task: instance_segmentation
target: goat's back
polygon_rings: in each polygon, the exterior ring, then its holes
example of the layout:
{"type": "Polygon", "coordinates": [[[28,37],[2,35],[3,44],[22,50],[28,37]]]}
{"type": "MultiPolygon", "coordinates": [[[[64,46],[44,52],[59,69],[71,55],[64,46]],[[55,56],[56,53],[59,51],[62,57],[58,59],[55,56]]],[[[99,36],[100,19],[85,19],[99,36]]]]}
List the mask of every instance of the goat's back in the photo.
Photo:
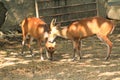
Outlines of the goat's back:
{"type": "Polygon", "coordinates": [[[44,33],[49,31],[49,27],[47,27],[47,24],[42,20],[38,18],[33,17],[31,18],[27,18],[22,21],[22,23],[21,30],[22,28],[23,35],[27,35],[28,34],[35,38],[38,38],[36,39],[41,38],[41,40],[44,36],[44,33]]]}

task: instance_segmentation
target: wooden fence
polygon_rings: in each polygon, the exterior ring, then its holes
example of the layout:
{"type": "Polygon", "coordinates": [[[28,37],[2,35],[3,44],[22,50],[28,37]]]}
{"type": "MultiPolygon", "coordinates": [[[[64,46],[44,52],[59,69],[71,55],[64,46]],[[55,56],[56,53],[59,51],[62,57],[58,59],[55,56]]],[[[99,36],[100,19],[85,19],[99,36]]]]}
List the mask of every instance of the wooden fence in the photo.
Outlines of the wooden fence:
{"type": "Polygon", "coordinates": [[[81,19],[82,18],[94,16],[98,15],[97,14],[97,0],[37,0],[38,9],[39,15],[39,17],[42,17],[45,21],[46,22],[49,24],[53,18],[55,18],[58,20],[56,21],[62,23],[63,26],[68,25],[70,22],[81,19]]]}

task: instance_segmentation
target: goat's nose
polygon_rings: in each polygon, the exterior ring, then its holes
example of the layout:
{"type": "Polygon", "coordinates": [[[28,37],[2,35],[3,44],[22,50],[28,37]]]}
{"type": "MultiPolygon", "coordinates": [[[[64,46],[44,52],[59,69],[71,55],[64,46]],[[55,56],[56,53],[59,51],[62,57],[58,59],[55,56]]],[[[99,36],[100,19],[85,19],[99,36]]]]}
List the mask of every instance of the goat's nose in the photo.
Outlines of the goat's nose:
{"type": "Polygon", "coordinates": [[[54,47],[50,47],[47,49],[52,50],[54,49],[54,47]]]}

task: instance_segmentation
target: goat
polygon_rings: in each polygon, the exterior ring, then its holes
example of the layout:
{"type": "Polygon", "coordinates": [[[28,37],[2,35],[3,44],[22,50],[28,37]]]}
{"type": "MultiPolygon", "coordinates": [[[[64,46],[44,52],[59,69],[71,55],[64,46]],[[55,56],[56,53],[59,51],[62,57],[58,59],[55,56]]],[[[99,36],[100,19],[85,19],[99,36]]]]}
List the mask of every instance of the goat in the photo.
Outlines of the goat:
{"type": "Polygon", "coordinates": [[[73,44],[74,53],[73,54],[73,60],[75,60],[75,56],[76,52],[78,53],[79,57],[80,60],[81,58],[81,51],[80,53],[81,45],[81,40],[84,38],[86,38],[90,36],[97,35],[97,37],[101,40],[105,42],[108,47],[107,55],[105,59],[107,60],[110,56],[112,47],[112,42],[109,40],[108,35],[114,30],[114,26],[113,22],[104,18],[100,17],[95,16],[97,17],[92,17],[81,19],[82,20],[72,22],[68,27],[65,27],[62,29],[58,27],[60,25],[55,25],[56,21],[56,19],[54,19],[51,21],[51,25],[50,26],[51,30],[50,35],[48,39],[51,42],[53,42],[56,37],[58,36],[68,39],[72,40],[73,44]]]}
{"type": "MultiPolygon", "coordinates": [[[[41,44],[42,42],[46,42],[49,34],[50,28],[46,26],[48,25],[42,20],[38,18],[32,17],[30,18],[25,18],[22,22],[21,27],[23,39],[22,42],[22,49],[21,54],[23,54],[24,50],[25,43],[28,42],[28,45],[27,46],[29,47],[30,51],[30,52],[33,56],[32,52],[33,54],[32,50],[31,45],[31,43],[34,37],[36,40],[37,40],[40,52],[41,58],[41,60],[44,60],[43,55],[43,49],[41,44]],[[26,41],[26,40],[29,35],[29,41],[26,41]]],[[[51,45],[55,45],[56,44],[48,43],[51,45]]],[[[46,45],[46,47],[49,47],[49,46],[50,45],[46,45]]],[[[50,46],[50,47],[54,47],[55,46],[50,46]]]]}
{"type": "Polygon", "coordinates": [[[56,46],[56,42],[50,43],[52,42],[47,41],[45,45],[47,57],[50,59],[48,60],[53,60],[53,53],[55,52],[56,46]]]}

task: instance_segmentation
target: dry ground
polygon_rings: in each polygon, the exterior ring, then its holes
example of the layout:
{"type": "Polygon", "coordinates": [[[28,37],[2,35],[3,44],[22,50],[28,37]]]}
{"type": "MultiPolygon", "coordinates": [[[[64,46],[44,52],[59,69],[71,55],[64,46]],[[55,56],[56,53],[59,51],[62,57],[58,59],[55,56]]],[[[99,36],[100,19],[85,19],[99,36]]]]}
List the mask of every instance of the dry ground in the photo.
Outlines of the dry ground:
{"type": "Polygon", "coordinates": [[[34,53],[37,54],[33,57],[28,53],[30,52],[26,50],[25,54],[27,54],[23,57],[19,55],[21,50],[21,35],[13,35],[10,37],[6,37],[5,39],[1,39],[0,42],[0,80],[120,80],[120,34],[117,34],[120,32],[119,30],[118,33],[114,33],[111,35],[110,36],[111,41],[113,42],[113,47],[111,56],[109,60],[105,61],[104,58],[106,55],[107,48],[106,47],[102,42],[97,39],[97,37],[90,37],[83,40],[82,45],[82,59],[79,61],[73,61],[75,62],[70,61],[73,52],[72,48],[72,44],[71,41],[63,40],[59,39],[58,41],[57,39],[57,49],[55,53],[54,54],[54,61],[50,61],[46,60],[44,61],[40,61],[40,55],[39,57],[37,46],[35,42],[34,43],[33,45],[34,49],[34,53]]]}

